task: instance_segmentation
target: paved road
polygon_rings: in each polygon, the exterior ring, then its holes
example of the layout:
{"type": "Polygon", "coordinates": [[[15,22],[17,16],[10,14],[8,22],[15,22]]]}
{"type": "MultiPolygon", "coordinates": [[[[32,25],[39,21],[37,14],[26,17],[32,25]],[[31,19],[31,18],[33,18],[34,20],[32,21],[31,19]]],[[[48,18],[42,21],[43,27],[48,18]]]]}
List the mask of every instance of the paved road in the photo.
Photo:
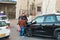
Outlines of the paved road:
{"type": "Polygon", "coordinates": [[[11,35],[9,39],[5,39],[4,37],[4,39],[0,39],[1,40],[55,40],[50,38],[46,38],[36,37],[23,37],[19,36],[19,32],[17,31],[16,22],[17,24],[16,20],[11,20],[11,34],[9,35],[11,35]]]}

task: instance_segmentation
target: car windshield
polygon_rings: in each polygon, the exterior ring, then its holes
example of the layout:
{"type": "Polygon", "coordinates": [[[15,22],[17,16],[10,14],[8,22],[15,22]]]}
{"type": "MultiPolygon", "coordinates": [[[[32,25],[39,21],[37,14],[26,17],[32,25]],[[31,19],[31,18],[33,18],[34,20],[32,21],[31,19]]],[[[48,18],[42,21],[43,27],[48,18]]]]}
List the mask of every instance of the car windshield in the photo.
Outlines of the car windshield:
{"type": "Polygon", "coordinates": [[[60,21],[60,16],[57,16],[57,20],[60,21]]]}
{"type": "Polygon", "coordinates": [[[3,27],[7,25],[5,21],[0,21],[0,27],[3,27]]]}
{"type": "Polygon", "coordinates": [[[44,20],[44,16],[40,16],[36,18],[31,22],[35,22],[36,21],[38,23],[42,23],[44,20]]]}
{"type": "Polygon", "coordinates": [[[6,17],[0,17],[0,20],[6,20],[8,18],[6,17]]]}

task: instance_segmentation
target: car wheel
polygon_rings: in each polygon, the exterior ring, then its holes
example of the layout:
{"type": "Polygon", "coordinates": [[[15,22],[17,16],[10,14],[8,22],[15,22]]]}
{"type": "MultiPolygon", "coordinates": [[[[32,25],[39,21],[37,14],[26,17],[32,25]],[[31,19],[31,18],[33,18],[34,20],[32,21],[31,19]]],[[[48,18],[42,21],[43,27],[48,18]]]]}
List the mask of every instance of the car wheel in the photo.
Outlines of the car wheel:
{"type": "Polygon", "coordinates": [[[57,40],[60,40],[60,32],[58,32],[57,35],[57,40]]]}
{"type": "Polygon", "coordinates": [[[28,29],[26,33],[27,36],[30,37],[32,36],[32,32],[31,29],[28,29]]]}

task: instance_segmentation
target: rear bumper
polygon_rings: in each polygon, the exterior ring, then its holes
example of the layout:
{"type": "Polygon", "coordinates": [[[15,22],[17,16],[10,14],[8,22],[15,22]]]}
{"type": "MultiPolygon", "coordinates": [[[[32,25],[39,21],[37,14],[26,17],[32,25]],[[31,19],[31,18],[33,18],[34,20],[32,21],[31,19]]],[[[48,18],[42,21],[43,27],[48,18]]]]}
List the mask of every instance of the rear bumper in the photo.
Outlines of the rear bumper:
{"type": "Polygon", "coordinates": [[[9,34],[8,36],[2,37],[0,37],[1,38],[11,37],[10,36],[9,34]]]}
{"type": "Polygon", "coordinates": [[[3,37],[0,37],[0,38],[4,38],[9,36],[11,35],[7,35],[3,37]]]}
{"type": "Polygon", "coordinates": [[[4,33],[0,33],[2,34],[5,34],[5,36],[1,36],[0,38],[2,38],[6,37],[10,35],[10,30],[4,33]]]}

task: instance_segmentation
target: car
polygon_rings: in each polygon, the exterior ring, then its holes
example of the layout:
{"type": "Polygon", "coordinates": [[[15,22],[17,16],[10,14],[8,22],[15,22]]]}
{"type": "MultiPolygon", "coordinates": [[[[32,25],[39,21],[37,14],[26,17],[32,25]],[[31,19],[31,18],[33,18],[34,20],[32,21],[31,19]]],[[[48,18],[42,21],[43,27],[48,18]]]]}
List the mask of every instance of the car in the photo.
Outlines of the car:
{"type": "Polygon", "coordinates": [[[0,20],[1,20],[5,21],[10,27],[10,21],[7,15],[0,15],[0,20]]]}
{"type": "Polygon", "coordinates": [[[0,38],[9,38],[10,34],[10,28],[5,21],[0,21],[0,38]]]}
{"type": "Polygon", "coordinates": [[[25,35],[28,36],[36,35],[37,36],[50,37],[56,38],[58,40],[60,37],[60,14],[49,14],[45,15],[42,15],[37,17],[30,22],[28,22],[27,27],[25,29],[25,35]]]}

